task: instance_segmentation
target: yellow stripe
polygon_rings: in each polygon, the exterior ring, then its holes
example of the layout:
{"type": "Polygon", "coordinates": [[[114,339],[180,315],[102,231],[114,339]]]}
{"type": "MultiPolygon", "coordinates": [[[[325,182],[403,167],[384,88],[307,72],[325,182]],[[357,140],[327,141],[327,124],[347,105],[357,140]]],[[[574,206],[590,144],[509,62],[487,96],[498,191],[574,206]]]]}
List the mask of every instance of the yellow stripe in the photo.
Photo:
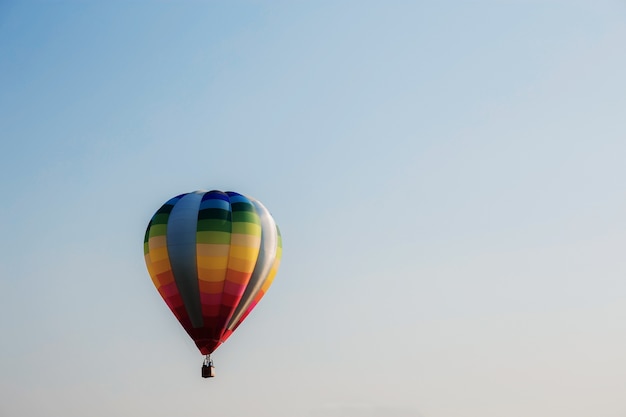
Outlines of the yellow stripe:
{"type": "Polygon", "coordinates": [[[168,252],[167,247],[160,247],[154,248],[150,247],[149,252],[152,262],[157,262],[166,259],[168,259],[168,252]]]}
{"type": "Polygon", "coordinates": [[[267,291],[272,284],[275,277],[279,268],[282,256],[282,247],[278,246],[276,257],[268,275],[267,279],[266,279],[261,288],[262,293],[268,292],[267,291]]]}
{"type": "Polygon", "coordinates": [[[259,246],[254,247],[246,246],[236,246],[232,245],[230,249],[230,258],[248,259],[246,260],[254,259],[255,261],[258,256],[259,250],[259,246]]]}
{"type": "Polygon", "coordinates": [[[148,253],[144,256],[147,268],[150,275],[153,276],[153,271],[151,258],[149,253],[148,253]]]}
{"type": "Polygon", "coordinates": [[[256,263],[256,259],[251,259],[253,260],[248,259],[234,258],[231,257],[228,262],[228,268],[235,271],[247,273],[251,273],[254,268],[256,263]]]}
{"type": "Polygon", "coordinates": [[[212,257],[204,256],[200,257],[200,255],[197,259],[197,264],[198,268],[213,269],[226,269],[228,264],[228,256],[216,256],[212,257]]]}

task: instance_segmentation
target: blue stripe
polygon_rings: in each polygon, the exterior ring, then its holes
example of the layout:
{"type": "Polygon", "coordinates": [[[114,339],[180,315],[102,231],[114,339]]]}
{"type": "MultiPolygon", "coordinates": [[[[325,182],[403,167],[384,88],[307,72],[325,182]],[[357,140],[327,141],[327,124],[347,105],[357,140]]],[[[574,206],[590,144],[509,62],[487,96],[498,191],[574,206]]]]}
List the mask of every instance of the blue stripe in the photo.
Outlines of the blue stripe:
{"type": "Polygon", "coordinates": [[[210,208],[216,208],[225,210],[230,212],[230,205],[228,197],[226,194],[213,192],[209,192],[204,195],[201,203],[199,208],[200,210],[210,208]]]}
{"type": "Polygon", "coordinates": [[[164,205],[173,205],[179,200],[187,194],[185,193],[172,198],[165,203],[164,205]]]}
{"type": "Polygon", "coordinates": [[[227,193],[230,198],[231,205],[233,203],[243,203],[252,204],[250,200],[246,197],[240,194],[233,192],[227,192],[227,193]]]}

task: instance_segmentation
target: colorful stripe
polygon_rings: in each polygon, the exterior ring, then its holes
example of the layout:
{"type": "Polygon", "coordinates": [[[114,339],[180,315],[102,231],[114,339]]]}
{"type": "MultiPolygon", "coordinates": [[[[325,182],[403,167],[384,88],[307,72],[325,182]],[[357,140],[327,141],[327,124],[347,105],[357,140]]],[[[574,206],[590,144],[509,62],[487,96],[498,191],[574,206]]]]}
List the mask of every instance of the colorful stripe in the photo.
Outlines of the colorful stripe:
{"type": "Polygon", "coordinates": [[[259,251],[253,273],[237,307],[227,325],[227,329],[231,330],[236,322],[241,319],[267,279],[276,255],[278,240],[276,224],[268,210],[259,202],[255,200],[251,200],[258,215],[263,232],[261,236],[259,251]]]}
{"type": "Polygon", "coordinates": [[[266,208],[258,201],[234,192],[201,191],[180,195],[166,202],[154,215],[148,226],[144,241],[144,251],[147,267],[157,290],[203,354],[212,353],[247,316],[266,292],[276,273],[281,255],[282,243],[276,224],[266,208]]]}
{"type": "Polygon", "coordinates": [[[230,324],[222,337],[222,342],[226,340],[238,327],[242,323],[263,297],[273,282],[278,270],[282,256],[282,238],[278,226],[276,226],[277,242],[276,254],[269,272],[260,289],[254,295],[252,301],[243,314],[240,319],[230,324]]]}

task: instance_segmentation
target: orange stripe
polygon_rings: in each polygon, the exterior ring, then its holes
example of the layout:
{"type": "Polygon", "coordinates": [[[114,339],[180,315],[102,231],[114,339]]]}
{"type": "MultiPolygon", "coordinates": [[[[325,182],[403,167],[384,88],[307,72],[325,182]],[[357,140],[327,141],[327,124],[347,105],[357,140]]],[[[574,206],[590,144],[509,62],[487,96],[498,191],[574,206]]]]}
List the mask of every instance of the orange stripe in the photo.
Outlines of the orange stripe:
{"type": "Polygon", "coordinates": [[[238,271],[231,270],[229,269],[227,274],[226,277],[226,281],[230,282],[235,284],[246,285],[250,279],[251,275],[251,273],[242,272],[238,271]]]}
{"type": "Polygon", "coordinates": [[[163,272],[171,271],[171,266],[168,258],[163,260],[154,262],[151,262],[151,266],[155,274],[165,273],[163,272]]]}
{"type": "Polygon", "coordinates": [[[199,281],[199,289],[201,293],[216,294],[218,294],[222,292],[223,286],[223,282],[215,282],[199,281]]]}
{"type": "Polygon", "coordinates": [[[174,282],[174,278],[173,274],[171,270],[164,272],[160,274],[156,274],[155,277],[159,284],[157,288],[161,286],[168,285],[174,282]]]}

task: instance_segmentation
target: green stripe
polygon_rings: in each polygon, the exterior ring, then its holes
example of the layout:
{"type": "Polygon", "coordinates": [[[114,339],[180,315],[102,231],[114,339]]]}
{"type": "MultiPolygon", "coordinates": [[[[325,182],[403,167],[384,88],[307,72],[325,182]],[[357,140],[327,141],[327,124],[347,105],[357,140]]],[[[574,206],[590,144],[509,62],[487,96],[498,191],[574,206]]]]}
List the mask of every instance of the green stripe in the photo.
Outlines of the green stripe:
{"type": "Polygon", "coordinates": [[[237,202],[235,203],[231,203],[231,205],[233,213],[237,211],[241,211],[256,212],[255,208],[254,207],[251,203],[241,202],[237,202]]]}
{"type": "Polygon", "coordinates": [[[230,244],[231,238],[231,234],[226,232],[211,231],[209,232],[198,232],[196,236],[196,242],[204,244],[230,244]]]}
{"type": "Polygon", "coordinates": [[[257,224],[260,224],[260,221],[259,217],[256,212],[242,211],[233,211],[232,216],[233,222],[245,222],[257,224]]]}
{"type": "Polygon", "coordinates": [[[280,230],[277,225],[276,230],[277,228],[277,238],[278,236],[277,246],[278,248],[282,248],[282,234],[281,236],[280,230]]]}
{"type": "Polygon", "coordinates": [[[170,214],[174,206],[173,204],[164,204],[155,214],[155,215],[160,214],[170,214]]]}
{"type": "Polygon", "coordinates": [[[150,221],[148,226],[147,227],[146,231],[144,235],[144,243],[147,243],[149,239],[149,232],[152,225],[152,221],[150,221]]]}
{"type": "Polygon", "coordinates": [[[167,224],[159,224],[155,225],[152,225],[152,227],[150,227],[149,234],[150,237],[161,236],[166,235],[167,228],[167,224]]]}
{"type": "Polygon", "coordinates": [[[153,216],[152,221],[151,219],[152,224],[167,224],[167,222],[169,218],[170,213],[158,213],[153,216]]]}
{"type": "Polygon", "coordinates": [[[257,224],[245,222],[233,222],[232,229],[232,233],[241,234],[245,234],[257,236],[261,236],[261,225],[257,224]]]}
{"type": "Polygon", "coordinates": [[[232,227],[230,221],[218,220],[214,220],[202,220],[198,221],[197,228],[197,232],[208,231],[215,231],[226,232],[230,233],[232,227]]]}
{"type": "Polygon", "coordinates": [[[211,208],[199,210],[198,215],[198,220],[213,219],[226,220],[230,221],[231,219],[230,212],[231,211],[217,208],[211,208]]]}

